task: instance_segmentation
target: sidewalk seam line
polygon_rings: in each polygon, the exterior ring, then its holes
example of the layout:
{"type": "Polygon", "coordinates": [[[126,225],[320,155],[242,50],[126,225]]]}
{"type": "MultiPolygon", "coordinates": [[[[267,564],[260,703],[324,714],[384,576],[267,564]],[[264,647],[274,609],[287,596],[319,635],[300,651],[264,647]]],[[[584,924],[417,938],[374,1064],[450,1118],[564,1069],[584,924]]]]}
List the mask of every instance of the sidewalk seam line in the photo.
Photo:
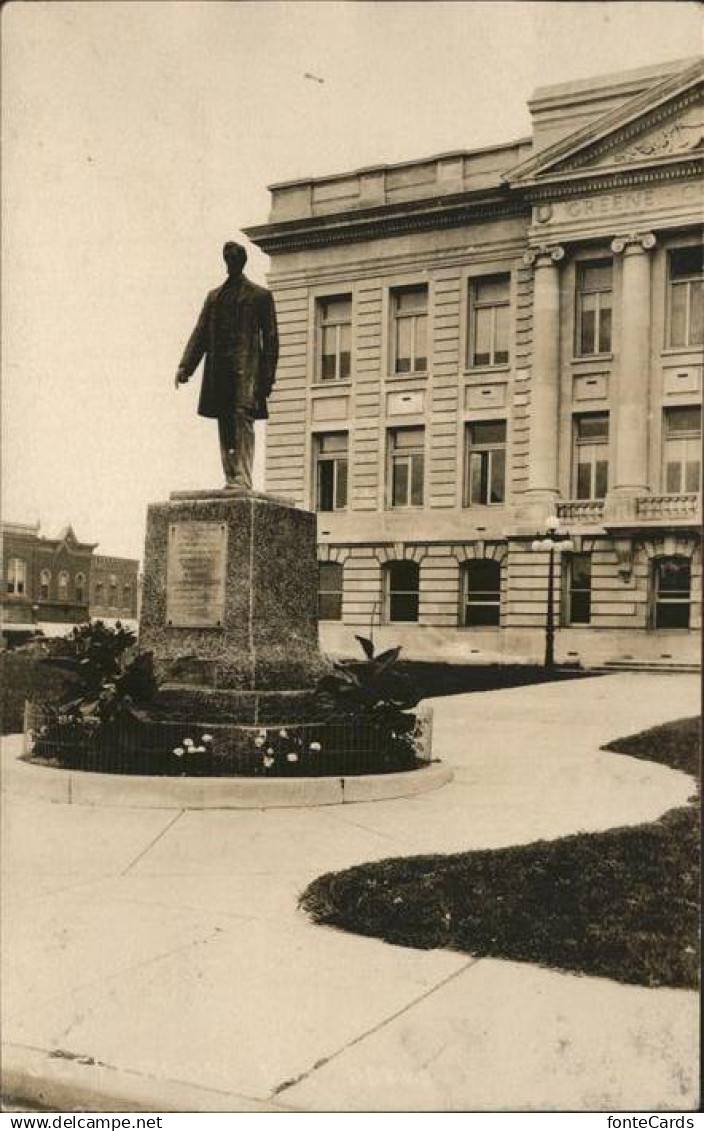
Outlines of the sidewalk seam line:
{"type": "Polygon", "coordinates": [[[180,808],[167,824],[152,840],[126,867],[120,874],[120,876],[125,876],[155,845],[173,826],[183,815],[185,810],[180,808]]]}
{"type": "Polygon", "coordinates": [[[355,1037],[346,1044],[329,1055],[322,1057],[309,1068],[301,1073],[295,1078],[284,1081],[273,1090],[270,1095],[271,1099],[278,1097],[285,1091],[300,1084],[320,1068],[324,1067],[350,1049],[373,1035],[427,999],[439,990],[480,962],[480,958],[472,958],[459,969],[453,972],[404,1006],[369,1029],[355,1037]]]}

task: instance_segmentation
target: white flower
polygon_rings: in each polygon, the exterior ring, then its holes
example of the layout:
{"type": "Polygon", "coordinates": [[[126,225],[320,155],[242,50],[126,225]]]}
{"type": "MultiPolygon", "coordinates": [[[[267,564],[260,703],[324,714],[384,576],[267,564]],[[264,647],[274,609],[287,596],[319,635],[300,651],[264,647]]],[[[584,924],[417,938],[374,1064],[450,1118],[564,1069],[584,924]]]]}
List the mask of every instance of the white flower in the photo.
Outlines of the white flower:
{"type": "Polygon", "coordinates": [[[286,729],[281,729],[279,732],[279,736],[283,738],[287,738],[288,734],[286,729]]]}
{"type": "Polygon", "coordinates": [[[196,746],[198,747],[193,747],[193,752],[196,753],[205,753],[206,751],[206,747],[204,746],[196,746]]]}
{"type": "Polygon", "coordinates": [[[259,736],[254,739],[254,744],[257,748],[261,748],[264,744],[265,740],[263,737],[259,736]]]}
{"type": "Polygon", "coordinates": [[[203,734],[201,740],[201,741],[205,743],[209,743],[213,741],[213,736],[209,734],[203,734]]]}
{"type": "Polygon", "coordinates": [[[272,747],[268,747],[266,752],[268,756],[273,756],[274,754],[274,750],[272,747]]]}
{"type": "Polygon", "coordinates": [[[259,737],[266,738],[267,734],[267,733],[266,729],[261,728],[258,733],[259,737]]]}
{"type": "Polygon", "coordinates": [[[179,757],[185,756],[184,755],[185,751],[182,747],[178,747],[173,749],[173,754],[179,757]]]}
{"type": "Polygon", "coordinates": [[[265,767],[269,768],[270,767],[274,764],[274,758],[265,755],[264,759],[264,763],[265,767]]]}
{"type": "Polygon", "coordinates": [[[193,747],[194,745],[194,741],[190,738],[185,738],[181,741],[183,741],[183,746],[188,747],[193,747]]]}
{"type": "Polygon", "coordinates": [[[320,743],[316,741],[310,743],[309,749],[315,753],[319,752],[322,748],[320,743]]]}
{"type": "Polygon", "coordinates": [[[286,754],[287,761],[293,763],[298,762],[298,755],[293,752],[286,754]]]}

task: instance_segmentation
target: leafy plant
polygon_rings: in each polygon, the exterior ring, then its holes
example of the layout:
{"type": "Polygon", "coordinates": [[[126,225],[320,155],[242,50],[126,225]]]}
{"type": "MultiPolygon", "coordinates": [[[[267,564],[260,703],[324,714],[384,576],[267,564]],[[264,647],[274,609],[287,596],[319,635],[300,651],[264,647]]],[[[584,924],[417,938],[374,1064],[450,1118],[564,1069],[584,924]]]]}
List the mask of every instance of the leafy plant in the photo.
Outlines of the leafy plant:
{"type": "Polygon", "coordinates": [[[420,698],[419,690],[408,677],[396,669],[401,650],[400,645],[375,656],[373,641],[356,635],[366,657],[366,661],[338,662],[333,663],[333,672],[323,677],[317,684],[316,693],[322,708],[344,714],[401,713],[417,705],[420,698]]]}
{"type": "Polygon", "coordinates": [[[137,652],[135,634],[117,622],[114,629],[98,621],[75,628],[68,636],[50,641],[47,645],[48,654],[39,661],[42,666],[62,675],[67,685],[55,708],[57,717],[67,717],[76,721],[95,719],[103,723],[112,721],[127,711],[137,712],[153,698],[156,691],[152,654],[137,652]]]}
{"type": "Polygon", "coordinates": [[[365,655],[365,660],[333,664],[333,671],[318,682],[316,694],[323,711],[331,715],[346,715],[364,719],[376,730],[381,753],[392,751],[406,757],[411,765],[415,759],[414,731],[417,717],[409,710],[419,702],[420,693],[408,676],[398,671],[398,660],[401,650],[400,645],[376,655],[372,640],[356,635],[365,655]]]}

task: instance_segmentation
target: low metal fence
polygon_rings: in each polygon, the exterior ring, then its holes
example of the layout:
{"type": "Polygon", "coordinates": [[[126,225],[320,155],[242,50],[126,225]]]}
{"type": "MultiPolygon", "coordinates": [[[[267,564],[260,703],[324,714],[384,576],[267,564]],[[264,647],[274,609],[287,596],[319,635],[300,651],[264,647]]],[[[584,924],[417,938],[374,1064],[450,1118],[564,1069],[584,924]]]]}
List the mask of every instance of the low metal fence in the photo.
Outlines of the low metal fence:
{"type": "Polygon", "coordinates": [[[152,720],[126,715],[106,724],[77,719],[50,708],[28,702],[25,711],[25,757],[66,768],[98,772],[145,775],[302,777],[335,776],[401,772],[417,768],[432,760],[432,709],[426,706],[395,720],[353,717],[340,717],[307,723],[252,726],[204,722],[194,719],[152,720]]]}

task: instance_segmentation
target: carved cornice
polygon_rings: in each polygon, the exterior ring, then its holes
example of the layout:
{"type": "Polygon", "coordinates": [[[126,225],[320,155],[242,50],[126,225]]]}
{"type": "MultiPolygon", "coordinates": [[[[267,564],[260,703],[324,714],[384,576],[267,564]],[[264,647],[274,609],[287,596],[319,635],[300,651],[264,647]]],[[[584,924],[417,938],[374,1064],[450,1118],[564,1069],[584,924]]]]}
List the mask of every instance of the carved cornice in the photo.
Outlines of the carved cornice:
{"type": "Polygon", "coordinates": [[[627,253],[635,251],[651,251],[656,245],[656,237],[652,232],[640,233],[631,233],[626,234],[615,237],[612,241],[611,248],[614,254],[618,254],[627,253]]]}
{"type": "Polygon", "coordinates": [[[480,220],[528,215],[529,207],[520,196],[505,189],[489,198],[473,199],[467,194],[445,198],[433,198],[402,205],[395,204],[371,209],[347,211],[242,229],[248,237],[267,254],[295,251],[311,247],[336,245],[392,236],[412,232],[458,227],[480,220]]]}
{"type": "Polygon", "coordinates": [[[669,163],[656,167],[609,171],[601,167],[596,168],[591,176],[588,170],[581,171],[578,177],[572,174],[572,179],[567,179],[567,175],[554,174],[550,180],[525,186],[523,192],[525,200],[534,203],[577,196],[583,196],[591,192],[648,185],[663,182],[687,180],[701,177],[704,166],[704,161],[700,158],[690,158],[686,160],[678,159],[675,163],[669,158],[669,163]]]}
{"type": "Polygon", "coordinates": [[[536,269],[546,267],[553,267],[559,263],[565,256],[565,251],[563,246],[558,244],[541,244],[533,247],[524,253],[523,261],[526,266],[532,266],[536,269]]]}

